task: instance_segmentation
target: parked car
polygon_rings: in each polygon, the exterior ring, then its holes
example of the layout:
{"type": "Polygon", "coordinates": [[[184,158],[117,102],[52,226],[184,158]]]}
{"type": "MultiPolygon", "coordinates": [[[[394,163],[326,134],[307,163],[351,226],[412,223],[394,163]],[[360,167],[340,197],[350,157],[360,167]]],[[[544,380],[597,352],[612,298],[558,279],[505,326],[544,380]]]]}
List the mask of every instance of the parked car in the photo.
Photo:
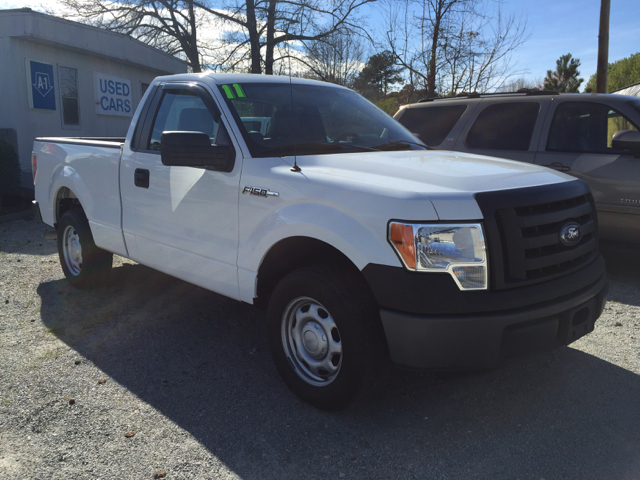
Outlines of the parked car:
{"type": "Polygon", "coordinates": [[[430,99],[402,107],[393,117],[430,146],[438,149],[480,154],[511,159],[546,166],[585,180],[591,188],[597,207],[601,238],[640,244],[640,110],[640,98],[606,94],[561,94],[535,90],[524,93],[502,94],[470,94],[454,98],[430,99]]]}
{"type": "Polygon", "coordinates": [[[134,116],[126,139],[36,138],[32,157],[36,201],[44,222],[57,228],[59,257],[65,276],[74,287],[93,287],[107,281],[114,253],[237,300],[267,307],[267,331],[275,363],[286,384],[302,399],[325,410],[343,407],[358,393],[381,381],[388,359],[403,367],[438,369],[487,368],[515,355],[566,345],[591,332],[603,308],[608,287],[598,241],[593,202],[587,183],[553,170],[501,159],[429,151],[410,132],[353,91],[334,85],[288,77],[208,73],[160,77],[152,83],[134,116]]]}

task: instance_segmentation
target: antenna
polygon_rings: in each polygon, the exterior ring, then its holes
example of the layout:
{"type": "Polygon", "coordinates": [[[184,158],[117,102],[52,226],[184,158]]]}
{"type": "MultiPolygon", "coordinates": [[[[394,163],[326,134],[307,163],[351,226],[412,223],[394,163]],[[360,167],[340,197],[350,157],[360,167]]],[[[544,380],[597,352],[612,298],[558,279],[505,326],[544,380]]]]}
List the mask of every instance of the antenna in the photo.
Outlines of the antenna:
{"type": "MultiPolygon", "coordinates": [[[[301,172],[301,168],[297,165],[297,154],[296,149],[294,143],[294,166],[289,169],[293,172],[301,172]]],[[[290,85],[291,107],[291,114],[293,115],[294,111],[293,94],[292,84],[291,69],[289,72],[290,85]]]]}

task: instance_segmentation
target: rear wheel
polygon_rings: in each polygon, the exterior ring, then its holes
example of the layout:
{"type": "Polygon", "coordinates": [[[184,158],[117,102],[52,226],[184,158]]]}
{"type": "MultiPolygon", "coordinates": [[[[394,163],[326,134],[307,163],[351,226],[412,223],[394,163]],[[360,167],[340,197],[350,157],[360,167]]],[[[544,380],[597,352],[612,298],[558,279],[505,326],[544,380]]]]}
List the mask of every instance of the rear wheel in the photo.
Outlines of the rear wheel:
{"type": "Polygon", "coordinates": [[[59,257],[63,271],[69,283],[78,288],[88,288],[97,287],[107,283],[112,265],[112,254],[101,249],[95,245],[88,221],[83,211],[78,207],[64,212],[58,224],[58,234],[57,238],[59,257]]]}
{"type": "Polygon", "coordinates": [[[269,338],[273,357],[280,374],[289,388],[304,401],[320,409],[333,410],[345,407],[359,394],[384,381],[388,368],[386,345],[376,302],[359,276],[349,270],[330,266],[312,266],[292,272],[280,281],[273,292],[268,310],[269,338]]]}

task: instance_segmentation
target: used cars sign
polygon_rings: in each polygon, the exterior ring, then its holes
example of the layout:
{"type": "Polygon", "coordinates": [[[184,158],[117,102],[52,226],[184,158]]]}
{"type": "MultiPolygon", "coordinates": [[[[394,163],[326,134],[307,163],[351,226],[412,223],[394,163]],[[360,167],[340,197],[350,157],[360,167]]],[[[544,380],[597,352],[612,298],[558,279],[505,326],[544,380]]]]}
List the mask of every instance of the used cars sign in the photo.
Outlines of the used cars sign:
{"type": "Polygon", "coordinates": [[[133,105],[131,93],[131,83],[129,80],[119,77],[96,72],[94,75],[94,86],[96,101],[96,114],[113,115],[133,117],[133,105]]]}

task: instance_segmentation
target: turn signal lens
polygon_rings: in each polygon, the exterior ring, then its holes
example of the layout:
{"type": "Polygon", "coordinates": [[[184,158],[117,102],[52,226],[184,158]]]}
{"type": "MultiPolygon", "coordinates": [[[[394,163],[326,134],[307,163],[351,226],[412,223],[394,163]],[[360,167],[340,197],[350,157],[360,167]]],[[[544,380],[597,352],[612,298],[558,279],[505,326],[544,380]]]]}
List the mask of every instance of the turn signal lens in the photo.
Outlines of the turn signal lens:
{"type": "Polygon", "coordinates": [[[412,225],[401,224],[397,223],[390,223],[390,239],[395,249],[401,256],[406,265],[410,269],[415,270],[416,266],[415,243],[412,225]]]}
{"type": "Polygon", "coordinates": [[[403,223],[389,222],[389,241],[398,255],[407,270],[417,272],[439,272],[448,273],[454,279],[460,290],[488,290],[488,261],[482,224],[478,223],[403,223]]]}

